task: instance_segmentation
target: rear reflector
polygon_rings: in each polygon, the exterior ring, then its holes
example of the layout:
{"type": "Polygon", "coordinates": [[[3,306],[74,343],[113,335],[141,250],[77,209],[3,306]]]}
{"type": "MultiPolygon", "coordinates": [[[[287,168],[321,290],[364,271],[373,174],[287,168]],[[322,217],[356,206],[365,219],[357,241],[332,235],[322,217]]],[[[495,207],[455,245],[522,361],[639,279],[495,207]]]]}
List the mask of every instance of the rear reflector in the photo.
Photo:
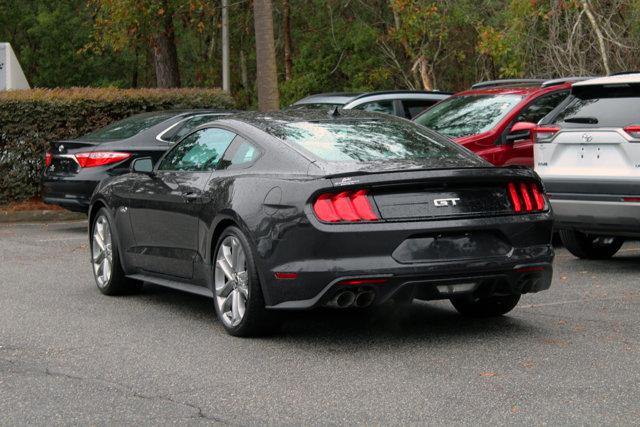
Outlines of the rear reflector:
{"type": "Polygon", "coordinates": [[[533,130],[534,138],[535,143],[547,143],[552,140],[556,133],[560,131],[560,128],[556,127],[538,127],[533,130]]]}
{"type": "Polygon", "coordinates": [[[298,273],[292,272],[276,272],[275,274],[275,278],[281,280],[288,280],[297,279],[298,277],[298,273]]]}
{"type": "Polygon", "coordinates": [[[624,128],[624,131],[628,134],[633,138],[636,139],[640,139],[640,125],[632,125],[624,128]]]}
{"type": "Polygon", "coordinates": [[[84,153],[80,153],[74,154],[81,168],[86,168],[107,165],[120,162],[129,158],[131,155],[130,153],[116,152],[88,152],[84,153]]]}
{"type": "Polygon", "coordinates": [[[508,183],[508,193],[514,212],[518,213],[525,212],[537,212],[545,210],[546,206],[545,198],[538,184],[534,183],[530,183],[520,182],[519,184],[515,183],[508,183]]]}
{"type": "Polygon", "coordinates": [[[346,222],[377,221],[379,218],[373,209],[366,190],[360,190],[358,191],[345,191],[338,194],[334,194],[326,193],[319,196],[313,205],[314,212],[318,219],[325,222],[346,222]]]}
{"type": "Polygon", "coordinates": [[[389,280],[385,278],[372,278],[370,279],[354,279],[346,280],[338,282],[339,285],[355,285],[376,284],[381,284],[385,283],[389,280]]]}
{"type": "Polygon", "coordinates": [[[51,165],[52,161],[52,154],[49,152],[48,151],[45,155],[45,167],[49,167],[51,165]]]}

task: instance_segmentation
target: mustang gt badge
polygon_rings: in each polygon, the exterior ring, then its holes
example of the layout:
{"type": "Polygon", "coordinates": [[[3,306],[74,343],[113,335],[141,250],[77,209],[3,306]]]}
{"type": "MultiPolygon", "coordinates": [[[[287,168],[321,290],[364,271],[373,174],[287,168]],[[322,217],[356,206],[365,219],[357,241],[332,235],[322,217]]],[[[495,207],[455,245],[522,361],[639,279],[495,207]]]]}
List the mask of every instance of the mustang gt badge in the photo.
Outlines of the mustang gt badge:
{"type": "Polygon", "coordinates": [[[445,198],[441,199],[434,199],[433,201],[435,206],[438,207],[452,206],[456,206],[457,204],[460,200],[460,198],[445,198]]]}

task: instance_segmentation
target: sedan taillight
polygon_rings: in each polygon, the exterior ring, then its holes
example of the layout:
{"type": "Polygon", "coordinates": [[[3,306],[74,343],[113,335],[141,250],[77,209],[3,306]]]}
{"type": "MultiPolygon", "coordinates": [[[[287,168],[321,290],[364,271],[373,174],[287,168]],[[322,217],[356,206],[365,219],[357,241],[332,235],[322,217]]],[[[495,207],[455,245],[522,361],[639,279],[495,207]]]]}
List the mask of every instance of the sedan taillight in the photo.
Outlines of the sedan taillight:
{"type": "Polygon", "coordinates": [[[552,140],[556,133],[560,131],[560,128],[556,127],[537,127],[533,130],[534,138],[534,143],[547,143],[552,140]]]}
{"type": "Polygon", "coordinates": [[[516,213],[531,212],[539,212],[545,210],[546,206],[545,198],[538,184],[534,183],[527,183],[523,182],[517,183],[508,183],[508,190],[509,196],[513,209],[516,213]]]}
{"type": "Polygon", "coordinates": [[[372,221],[378,221],[379,217],[374,211],[368,196],[367,190],[361,190],[357,191],[345,191],[337,194],[327,193],[319,195],[313,205],[314,212],[318,219],[325,222],[349,222],[372,221]]]}
{"type": "Polygon", "coordinates": [[[87,152],[74,154],[81,168],[86,168],[107,165],[120,162],[129,158],[131,155],[130,153],[101,151],[99,152],[87,152]]]}
{"type": "Polygon", "coordinates": [[[46,152],[45,157],[45,168],[47,168],[51,165],[52,161],[52,157],[53,157],[51,152],[46,152]]]}

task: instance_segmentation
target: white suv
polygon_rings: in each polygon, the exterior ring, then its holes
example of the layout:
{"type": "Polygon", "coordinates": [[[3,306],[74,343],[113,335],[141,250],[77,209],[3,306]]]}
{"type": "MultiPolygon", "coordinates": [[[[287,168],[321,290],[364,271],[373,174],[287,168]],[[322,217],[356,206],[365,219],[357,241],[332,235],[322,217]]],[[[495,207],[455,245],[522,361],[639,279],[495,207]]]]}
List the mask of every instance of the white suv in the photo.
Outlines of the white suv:
{"type": "Polygon", "coordinates": [[[534,161],[535,169],[543,180],[555,214],[557,229],[566,248],[577,257],[591,259],[609,258],[617,252],[626,238],[640,238],[640,73],[628,73],[588,80],[573,84],[571,95],[541,121],[535,130],[534,161]]]}

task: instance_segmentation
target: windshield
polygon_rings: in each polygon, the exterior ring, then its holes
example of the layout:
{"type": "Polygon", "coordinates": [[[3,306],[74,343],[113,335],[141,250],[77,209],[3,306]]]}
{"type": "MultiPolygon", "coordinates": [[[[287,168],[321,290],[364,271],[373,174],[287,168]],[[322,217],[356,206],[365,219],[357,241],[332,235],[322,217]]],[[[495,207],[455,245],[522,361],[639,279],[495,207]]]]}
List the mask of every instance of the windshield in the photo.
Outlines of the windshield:
{"type": "Polygon", "coordinates": [[[346,104],[338,103],[307,103],[305,104],[295,104],[287,108],[294,110],[305,109],[324,109],[329,110],[342,107],[346,104]]]}
{"type": "Polygon", "coordinates": [[[371,119],[364,120],[348,120],[317,122],[295,122],[278,125],[267,130],[276,137],[300,146],[323,160],[334,162],[364,162],[410,160],[449,160],[474,159],[473,155],[449,140],[432,135],[429,131],[409,122],[394,122],[371,119]]]}
{"type": "Polygon", "coordinates": [[[500,122],[524,97],[519,95],[507,94],[509,95],[481,95],[453,96],[437,104],[415,119],[417,123],[450,137],[461,137],[473,135],[488,131],[500,122]]]}
{"type": "Polygon", "coordinates": [[[104,141],[124,139],[132,137],[145,130],[163,121],[175,116],[175,113],[166,113],[162,114],[145,114],[135,115],[113,123],[96,131],[87,134],[80,138],[83,140],[100,141],[104,141]]]}

